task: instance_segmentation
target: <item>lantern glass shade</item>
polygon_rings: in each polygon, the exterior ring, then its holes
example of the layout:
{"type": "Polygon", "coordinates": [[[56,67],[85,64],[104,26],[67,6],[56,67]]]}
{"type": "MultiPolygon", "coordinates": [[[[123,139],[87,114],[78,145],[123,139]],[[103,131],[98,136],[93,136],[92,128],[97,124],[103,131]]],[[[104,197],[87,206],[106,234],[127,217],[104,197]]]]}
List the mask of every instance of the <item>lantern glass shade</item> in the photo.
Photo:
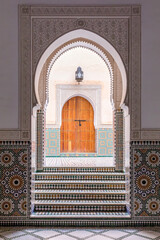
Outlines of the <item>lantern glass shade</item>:
{"type": "Polygon", "coordinates": [[[83,80],[83,72],[81,68],[82,67],[78,67],[76,72],[75,73],[75,78],[78,82],[83,80]]]}

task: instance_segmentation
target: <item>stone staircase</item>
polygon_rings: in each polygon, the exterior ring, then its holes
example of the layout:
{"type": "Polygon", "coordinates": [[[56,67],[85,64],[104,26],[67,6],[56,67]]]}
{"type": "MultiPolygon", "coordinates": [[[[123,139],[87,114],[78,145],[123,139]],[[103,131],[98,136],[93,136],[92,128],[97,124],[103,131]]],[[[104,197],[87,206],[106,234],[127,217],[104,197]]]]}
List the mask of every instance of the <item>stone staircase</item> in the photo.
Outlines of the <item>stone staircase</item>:
{"type": "Polygon", "coordinates": [[[58,167],[56,168],[44,168],[43,171],[34,173],[32,183],[32,212],[31,217],[35,218],[38,217],[48,218],[63,217],[73,218],[80,217],[124,217],[129,217],[128,208],[128,204],[126,198],[125,173],[115,172],[115,169],[112,167],[105,167],[79,168],[81,167],[71,168],[67,167],[63,168],[58,167]]]}

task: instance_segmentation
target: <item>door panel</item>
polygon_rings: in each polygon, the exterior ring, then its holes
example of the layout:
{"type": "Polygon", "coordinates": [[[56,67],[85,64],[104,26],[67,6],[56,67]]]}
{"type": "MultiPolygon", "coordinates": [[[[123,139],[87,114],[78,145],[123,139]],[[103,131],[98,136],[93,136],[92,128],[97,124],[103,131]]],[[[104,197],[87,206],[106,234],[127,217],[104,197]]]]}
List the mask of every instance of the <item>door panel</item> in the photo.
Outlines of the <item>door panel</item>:
{"type": "Polygon", "coordinates": [[[85,99],[81,97],[74,97],[67,101],[64,106],[62,110],[62,115],[61,136],[61,152],[95,152],[95,138],[94,117],[94,112],[92,107],[90,103],[85,99]]]}

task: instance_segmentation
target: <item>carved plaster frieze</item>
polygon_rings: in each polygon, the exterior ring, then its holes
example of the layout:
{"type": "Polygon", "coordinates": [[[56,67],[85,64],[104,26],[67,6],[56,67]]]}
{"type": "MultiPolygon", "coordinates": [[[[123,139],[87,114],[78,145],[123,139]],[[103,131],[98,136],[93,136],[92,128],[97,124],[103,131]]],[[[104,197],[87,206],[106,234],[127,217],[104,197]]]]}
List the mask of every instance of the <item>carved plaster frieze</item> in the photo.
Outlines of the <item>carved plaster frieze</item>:
{"type": "Polygon", "coordinates": [[[147,128],[146,130],[142,130],[141,133],[141,139],[144,140],[160,140],[160,130],[156,129],[158,130],[150,129],[148,130],[147,128]]]}
{"type": "Polygon", "coordinates": [[[137,140],[141,139],[140,131],[131,131],[131,137],[130,135],[131,140],[137,140]]]}
{"type": "Polygon", "coordinates": [[[46,101],[47,97],[46,94],[47,96],[46,89],[46,77],[47,69],[48,65],[47,64],[48,60],[44,65],[40,75],[38,90],[39,95],[41,104],[42,107],[44,108],[46,101]],[[44,80],[45,78],[45,82],[44,80]]]}
{"type": "Polygon", "coordinates": [[[5,140],[19,140],[21,136],[21,132],[19,131],[18,131],[14,130],[16,131],[10,130],[11,131],[5,130],[1,131],[0,132],[0,141],[5,140]]]}
{"type": "Polygon", "coordinates": [[[114,69],[114,75],[112,87],[113,95],[114,107],[115,109],[119,109],[122,107],[120,107],[122,96],[122,79],[120,71],[115,61],[114,61],[113,65],[114,69]]]}
{"type": "Polygon", "coordinates": [[[132,19],[132,34],[131,32],[132,37],[132,41],[131,60],[132,65],[131,67],[132,71],[131,78],[129,82],[131,90],[131,97],[132,95],[131,104],[131,108],[130,108],[132,113],[131,122],[131,129],[135,131],[140,130],[141,130],[141,59],[140,40],[140,32],[141,28],[140,23],[140,17],[138,16],[133,16],[132,19]]]}
{"type": "Polygon", "coordinates": [[[128,18],[93,18],[89,17],[81,20],[81,24],[79,27],[79,19],[75,18],[63,18],[65,17],[59,18],[44,18],[32,18],[32,27],[33,43],[32,41],[34,52],[32,62],[33,71],[35,71],[36,66],[41,56],[48,46],[55,40],[62,35],[70,31],[75,30],[81,28],[91,31],[99,35],[110,42],[120,54],[125,64],[126,69],[128,69],[128,18]]]}
{"type": "MultiPolygon", "coordinates": [[[[52,6],[31,6],[31,14],[34,16],[38,16],[36,15],[43,16],[88,16],[128,16],[135,12],[136,12],[139,10],[139,6],[135,6],[135,10],[134,8],[133,12],[131,6],[127,5],[126,6],[118,5],[120,6],[115,5],[103,6],[104,7],[96,6],[80,6],[78,7],[74,6],[68,7],[70,6],[56,6],[50,5],[52,6]]],[[[140,14],[140,12],[137,13],[140,14]]]]}
{"type": "Polygon", "coordinates": [[[20,124],[21,130],[30,131],[31,127],[30,121],[31,117],[31,75],[31,26],[31,17],[25,14],[21,16],[20,27],[20,37],[21,39],[20,44],[21,54],[20,59],[21,57],[20,64],[20,70],[21,68],[20,75],[20,87],[21,91],[20,98],[21,121],[20,124]]]}

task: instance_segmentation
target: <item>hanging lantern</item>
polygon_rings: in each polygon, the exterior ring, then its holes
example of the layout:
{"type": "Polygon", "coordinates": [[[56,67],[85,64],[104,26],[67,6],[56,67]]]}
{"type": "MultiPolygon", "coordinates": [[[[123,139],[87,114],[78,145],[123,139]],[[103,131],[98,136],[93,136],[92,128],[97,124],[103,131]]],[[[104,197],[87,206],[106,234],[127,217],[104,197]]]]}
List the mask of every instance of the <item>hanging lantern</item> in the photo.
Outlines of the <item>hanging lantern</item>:
{"type": "Polygon", "coordinates": [[[83,79],[83,72],[81,68],[82,67],[78,67],[76,72],[75,73],[75,79],[79,84],[83,79]]]}

